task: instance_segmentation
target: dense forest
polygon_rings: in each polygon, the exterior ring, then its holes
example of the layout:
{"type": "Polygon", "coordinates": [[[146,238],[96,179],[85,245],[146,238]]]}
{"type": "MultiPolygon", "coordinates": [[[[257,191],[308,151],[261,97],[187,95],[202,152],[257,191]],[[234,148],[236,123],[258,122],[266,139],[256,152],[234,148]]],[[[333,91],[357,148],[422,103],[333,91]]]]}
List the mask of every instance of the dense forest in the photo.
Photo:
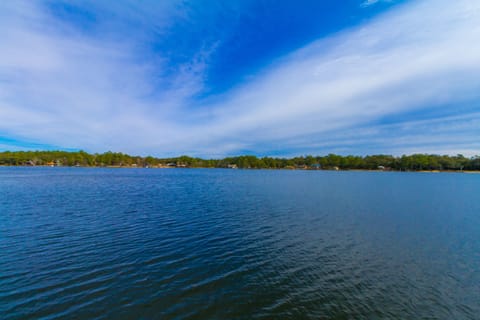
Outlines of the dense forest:
{"type": "Polygon", "coordinates": [[[421,154],[405,155],[398,157],[388,155],[350,156],[343,156],[332,154],[324,156],[302,156],[291,158],[258,157],[250,155],[231,157],[220,159],[205,159],[183,156],[172,158],[162,158],[134,156],[121,153],[108,152],[100,154],[90,154],[83,151],[74,152],[58,151],[25,151],[11,152],[0,152],[0,165],[7,166],[67,166],[102,167],[106,166],[125,167],[179,167],[202,168],[237,168],[268,169],[307,169],[350,170],[354,169],[375,170],[411,171],[430,170],[440,170],[459,171],[480,170],[480,156],[468,158],[461,155],[454,156],[421,154]]]}

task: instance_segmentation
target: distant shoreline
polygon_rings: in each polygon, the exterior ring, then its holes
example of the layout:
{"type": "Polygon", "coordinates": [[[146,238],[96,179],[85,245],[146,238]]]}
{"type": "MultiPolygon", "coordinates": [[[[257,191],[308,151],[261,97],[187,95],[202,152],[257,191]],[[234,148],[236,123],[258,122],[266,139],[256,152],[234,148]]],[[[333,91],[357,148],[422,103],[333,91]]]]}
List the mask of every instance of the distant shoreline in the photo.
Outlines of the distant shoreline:
{"type": "Polygon", "coordinates": [[[110,152],[90,154],[83,151],[74,152],[60,151],[5,151],[0,153],[0,166],[80,167],[135,168],[217,168],[240,169],[266,169],[299,170],[363,171],[408,172],[467,172],[476,173],[480,172],[480,155],[468,158],[460,154],[455,156],[428,154],[416,154],[399,156],[385,155],[371,155],[361,156],[349,155],[345,156],[330,154],[323,156],[316,156],[308,155],[289,158],[259,157],[252,155],[246,155],[227,157],[220,159],[205,159],[186,156],[181,156],[170,158],[158,158],[150,156],[134,156],[126,154],[110,152]]]}
{"type": "MultiPolygon", "coordinates": [[[[480,170],[389,170],[367,169],[313,169],[291,168],[238,168],[238,170],[247,170],[251,171],[260,170],[285,171],[315,171],[338,172],[383,172],[387,173],[390,172],[413,173],[457,173],[480,174],[480,170]]],[[[59,166],[37,165],[33,166],[25,165],[0,165],[0,167],[33,168],[80,168],[103,169],[215,169],[232,170],[228,168],[218,167],[166,167],[167,166],[159,167],[143,167],[121,166],[59,166]]]]}

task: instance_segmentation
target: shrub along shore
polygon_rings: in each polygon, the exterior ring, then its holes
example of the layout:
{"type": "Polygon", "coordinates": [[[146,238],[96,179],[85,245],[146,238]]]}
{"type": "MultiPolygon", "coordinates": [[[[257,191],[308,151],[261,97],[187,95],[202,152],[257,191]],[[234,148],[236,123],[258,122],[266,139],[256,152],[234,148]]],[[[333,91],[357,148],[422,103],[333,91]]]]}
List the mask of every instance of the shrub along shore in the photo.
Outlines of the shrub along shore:
{"type": "Polygon", "coordinates": [[[470,157],[427,154],[416,154],[399,156],[383,155],[353,156],[355,155],[342,156],[333,154],[323,156],[313,156],[309,155],[290,158],[258,157],[250,155],[228,157],[221,159],[204,159],[186,156],[182,156],[171,158],[164,158],[133,156],[121,153],[110,152],[90,154],[83,151],[74,152],[60,151],[18,151],[14,152],[6,151],[0,153],[0,165],[5,166],[70,166],[93,167],[139,167],[162,168],[178,167],[185,168],[224,168],[269,169],[346,170],[370,170],[405,171],[480,171],[480,156],[470,157]]]}

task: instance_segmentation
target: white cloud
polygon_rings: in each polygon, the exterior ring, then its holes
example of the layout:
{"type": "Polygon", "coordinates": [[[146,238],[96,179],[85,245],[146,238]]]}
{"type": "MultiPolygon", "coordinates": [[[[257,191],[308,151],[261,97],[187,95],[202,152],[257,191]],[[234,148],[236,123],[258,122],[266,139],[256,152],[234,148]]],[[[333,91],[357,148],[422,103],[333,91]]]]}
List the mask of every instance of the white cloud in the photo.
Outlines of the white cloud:
{"type": "Polygon", "coordinates": [[[391,2],[395,0],[366,0],[360,5],[363,7],[368,7],[376,4],[382,2],[391,2]]]}
{"type": "Polygon", "coordinates": [[[204,74],[211,49],[207,48],[184,67],[173,80],[157,76],[162,67],[162,57],[157,58],[154,65],[140,58],[135,42],[124,42],[88,37],[72,30],[57,32],[60,24],[30,2],[16,2],[15,6],[4,3],[0,23],[0,133],[39,142],[96,151],[113,150],[143,154],[168,155],[186,154],[209,156],[220,156],[246,150],[267,153],[283,150],[296,153],[352,152],[359,153],[388,151],[400,154],[409,150],[468,150],[472,153],[480,147],[476,139],[479,135],[477,107],[480,100],[480,3],[474,0],[445,1],[441,0],[425,0],[403,5],[363,26],[315,42],[283,59],[244,85],[198,107],[193,96],[202,89],[204,74]],[[407,113],[421,112],[422,108],[429,108],[434,118],[420,125],[411,119],[400,120],[387,129],[380,119],[407,113]],[[465,118],[442,117],[440,134],[435,114],[460,105],[465,118]],[[469,114],[475,114],[475,125],[471,125],[469,114]]]}
{"type": "MultiPolygon", "coordinates": [[[[423,1],[386,15],[365,26],[313,44],[285,59],[281,64],[265,74],[261,79],[247,85],[234,94],[230,101],[220,105],[217,128],[211,128],[211,135],[223,140],[227,131],[232,133],[231,139],[245,135],[264,140],[282,139],[287,141],[298,135],[316,135],[316,140],[327,139],[341,131],[369,123],[385,116],[436,107],[440,110],[446,105],[456,104],[461,105],[469,101],[480,101],[480,46],[475,39],[480,38],[479,13],[480,4],[470,1],[459,1],[452,4],[447,1],[423,1]]],[[[461,141],[479,132],[473,129],[455,138],[461,141]]],[[[449,134],[457,135],[453,128],[449,134]]],[[[310,144],[306,143],[302,146],[307,149],[310,144]]],[[[424,134],[417,130],[417,135],[424,134]]]]}
{"type": "Polygon", "coordinates": [[[363,7],[367,7],[377,3],[378,2],[380,1],[378,0],[365,0],[362,4],[363,7]]]}
{"type": "MultiPolygon", "coordinates": [[[[139,60],[134,42],[119,43],[109,39],[87,37],[62,23],[54,20],[33,3],[25,2],[3,3],[3,19],[0,23],[0,36],[2,40],[0,55],[0,80],[2,84],[0,91],[0,132],[23,138],[66,146],[83,147],[98,150],[109,148],[121,149],[121,144],[129,141],[134,145],[134,140],[160,136],[160,132],[169,132],[171,126],[168,117],[185,98],[198,91],[201,85],[196,74],[179,73],[172,79],[155,79],[159,87],[173,87],[168,90],[156,90],[152,84],[154,75],[162,72],[162,58],[156,58],[155,65],[139,60]],[[153,104],[145,97],[153,97],[160,102],[153,104]]],[[[189,65],[194,70],[202,67],[202,59],[197,59],[189,65]]]]}

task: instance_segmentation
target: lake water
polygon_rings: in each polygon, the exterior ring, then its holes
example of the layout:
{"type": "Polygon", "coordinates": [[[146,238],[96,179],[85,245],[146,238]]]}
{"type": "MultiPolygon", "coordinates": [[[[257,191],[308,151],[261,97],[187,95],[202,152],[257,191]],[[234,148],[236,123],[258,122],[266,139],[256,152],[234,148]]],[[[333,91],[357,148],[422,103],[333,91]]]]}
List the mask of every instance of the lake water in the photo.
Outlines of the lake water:
{"type": "Polygon", "coordinates": [[[450,319],[480,319],[480,174],[238,170],[200,169],[0,168],[0,318],[5,319],[450,319]]]}

